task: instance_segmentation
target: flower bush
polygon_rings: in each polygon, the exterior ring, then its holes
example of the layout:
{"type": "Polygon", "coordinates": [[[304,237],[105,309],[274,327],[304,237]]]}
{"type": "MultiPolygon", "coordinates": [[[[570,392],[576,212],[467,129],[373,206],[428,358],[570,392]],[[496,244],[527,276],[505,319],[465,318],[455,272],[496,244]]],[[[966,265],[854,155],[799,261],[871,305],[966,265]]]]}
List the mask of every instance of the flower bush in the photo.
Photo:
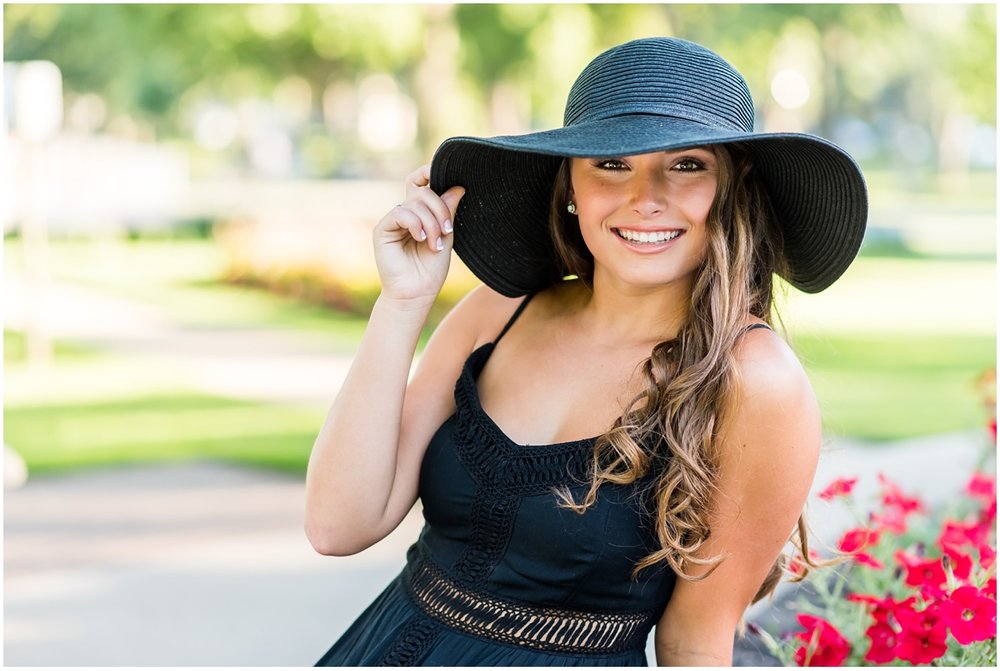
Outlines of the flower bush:
{"type": "MultiPolygon", "coordinates": [[[[810,573],[805,582],[818,594],[816,600],[797,600],[799,629],[776,638],[757,627],[750,628],[783,663],[790,666],[891,665],[996,666],[996,477],[979,469],[969,480],[962,497],[950,509],[933,514],[920,499],[907,493],[883,474],[879,474],[879,508],[864,515],[858,508],[852,491],[859,478],[838,479],[819,493],[820,499],[843,502],[854,514],[857,525],[843,533],[836,546],[849,560],[832,571],[821,569],[810,573]]],[[[787,569],[800,576],[802,560],[798,556],[787,569]]]]}

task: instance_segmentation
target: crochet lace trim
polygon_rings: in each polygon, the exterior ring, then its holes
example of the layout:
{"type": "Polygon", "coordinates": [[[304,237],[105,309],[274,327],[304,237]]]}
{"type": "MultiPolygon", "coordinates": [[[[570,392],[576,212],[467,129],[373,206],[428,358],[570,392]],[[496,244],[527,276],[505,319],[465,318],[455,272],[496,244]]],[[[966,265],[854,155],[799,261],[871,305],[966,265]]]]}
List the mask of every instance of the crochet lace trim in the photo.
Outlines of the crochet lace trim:
{"type": "Polygon", "coordinates": [[[481,487],[493,497],[515,496],[520,497],[541,494],[560,484],[581,484],[590,481],[588,476],[594,438],[547,445],[519,445],[513,442],[492,420],[481,407],[476,381],[477,374],[492,351],[493,343],[487,343],[469,357],[456,384],[455,393],[457,423],[455,441],[460,458],[481,487]]]}
{"type": "Polygon", "coordinates": [[[411,666],[420,665],[429,649],[433,644],[440,632],[439,626],[422,616],[416,614],[403,626],[393,643],[384,653],[376,666],[411,666]]]}
{"type": "Polygon", "coordinates": [[[549,652],[588,654],[616,654],[643,647],[655,617],[655,611],[627,612],[601,612],[542,607],[511,601],[480,592],[463,589],[438,567],[422,557],[407,567],[407,589],[414,601],[429,618],[461,631],[492,640],[549,652]]]}

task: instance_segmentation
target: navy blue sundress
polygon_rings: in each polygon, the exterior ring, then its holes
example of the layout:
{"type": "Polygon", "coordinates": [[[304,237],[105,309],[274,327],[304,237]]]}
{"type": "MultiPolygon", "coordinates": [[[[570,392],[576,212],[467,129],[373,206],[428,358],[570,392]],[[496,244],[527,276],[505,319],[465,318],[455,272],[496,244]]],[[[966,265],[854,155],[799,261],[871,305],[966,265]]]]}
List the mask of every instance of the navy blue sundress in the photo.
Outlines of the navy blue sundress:
{"type": "Polygon", "coordinates": [[[653,475],[629,486],[603,485],[596,503],[582,515],[559,506],[552,488],[566,484],[579,501],[587,487],[594,439],[546,445],[518,445],[506,436],[480,406],[476,381],[497,343],[528,303],[529,294],[496,339],[474,350],[466,361],[455,388],[456,413],[438,429],[423,457],[418,490],[426,523],[417,541],[409,548],[404,569],[315,665],[320,666],[646,666],[646,640],[669,600],[677,576],[665,564],[646,569],[634,580],[631,573],[636,562],[658,547],[653,529],[649,493],[653,475]]]}

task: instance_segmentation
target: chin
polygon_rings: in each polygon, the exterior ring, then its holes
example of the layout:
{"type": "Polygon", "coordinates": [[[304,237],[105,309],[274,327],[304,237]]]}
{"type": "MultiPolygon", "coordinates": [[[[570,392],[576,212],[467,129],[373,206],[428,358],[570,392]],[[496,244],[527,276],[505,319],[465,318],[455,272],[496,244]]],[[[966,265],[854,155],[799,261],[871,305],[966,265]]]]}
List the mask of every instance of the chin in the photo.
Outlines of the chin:
{"type": "Polygon", "coordinates": [[[637,288],[648,289],[654,289],[677,283],[693,283],[693,273],[673,272],[660,272],[626,272],[617,276],[620,282],[637,288]]]}

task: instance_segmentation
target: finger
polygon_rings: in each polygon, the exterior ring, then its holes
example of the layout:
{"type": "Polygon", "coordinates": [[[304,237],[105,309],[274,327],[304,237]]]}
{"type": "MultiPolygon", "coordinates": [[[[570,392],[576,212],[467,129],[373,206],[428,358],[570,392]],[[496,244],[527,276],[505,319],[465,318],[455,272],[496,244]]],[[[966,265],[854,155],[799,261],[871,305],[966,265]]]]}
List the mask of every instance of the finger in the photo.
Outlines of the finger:
{"type": "Polygon", "coordinates": [[[453,222],[460,200],[465,194],[465,188],[461,186],[454,186],[441,195],[441,199],[448,208],[450,216],[450,221],[453,222]]]}
{"type": "Polygon", "coordinates": [[[424,230],[427,235],[427,245],[431,250],[436,252],[442,250],[445,243],[441,240],[442,236],[442,230],[441,225],[429,207],[423,201],[415,201],[409,204],[411,211],[419,217],[424,230]]]}
{"type": "Polygon", "coordinates": [[[421,189],[425,189],[430,184],[430,164],[424,164],[408,175],[405,181],[406,184],[405,191],[407,198],[411,197],[414,193],[421,189]]]}
{"type": "Polygon", "coordinates": [[[417,195],[418,200],[427,207],[433,215],[444,235],[451,234],[453,217],[452,212],[446,202],[430,189],[421,190],[417,195]]]}
{"type": "Polygon", "coordinates": [[[428,237],[423,229],[421,218],[407,207],[402,205],[397,205],[388,215],[391,221],[395,224],[398,229],[402,229],[408,231],[413,238],[419,242],[424,242],[428,237]]]}

